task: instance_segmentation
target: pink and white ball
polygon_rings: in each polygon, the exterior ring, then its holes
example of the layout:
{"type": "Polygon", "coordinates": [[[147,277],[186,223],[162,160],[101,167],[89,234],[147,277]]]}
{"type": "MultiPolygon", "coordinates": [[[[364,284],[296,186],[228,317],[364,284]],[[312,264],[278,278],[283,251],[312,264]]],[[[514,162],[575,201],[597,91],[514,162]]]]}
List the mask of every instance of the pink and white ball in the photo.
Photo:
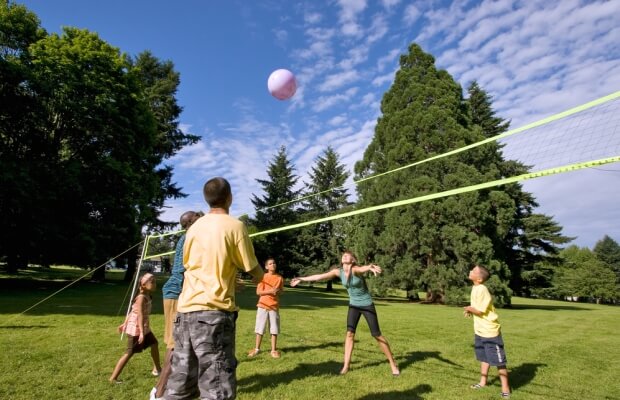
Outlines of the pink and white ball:
{"type": "Polygon", "coordinates": [[[272,96],[280,100],[286,100],[291,98],[295,94],[297,87],[297,83],[294,74],[290,71],[286,69],[279,69],[272,72],[268,79],[268,89],[272,96]]]}

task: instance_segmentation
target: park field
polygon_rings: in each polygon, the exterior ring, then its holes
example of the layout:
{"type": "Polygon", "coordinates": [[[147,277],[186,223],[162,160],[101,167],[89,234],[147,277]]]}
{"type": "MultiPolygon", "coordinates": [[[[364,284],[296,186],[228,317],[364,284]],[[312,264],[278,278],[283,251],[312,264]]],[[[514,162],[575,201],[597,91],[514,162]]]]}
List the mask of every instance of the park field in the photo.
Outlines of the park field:
{"type": "MultiPolygon", "coordinates": [[[[477,381],[479,366],[473,355],[473,328],[471,319],[463,318],[461,308],[377,299],[376,303],[382,332],[389,341],[401,370],[401,377],[392,377],[388,364],[362,320],[358,329],[351,371],[345,377],[337,374],[341,366],[347,307],[346,293],[340,285],[334,285],[335,292],[326,293],[322,286],[286,288],[282,296],[280,346],[282,358],[273,360],[266,351],[251,359],[245,356],[254,344],[255,293],[251,284],[236,299],[241,307],[237,326],[238,400],[313,400],[498,399],[500,388],[495,369],[491,371],[489,387],[476,391],[468,387],[477,381]]],[[[150,374],[152,367],[148,351],[134,356],[121,375],[122,384],[109,384],[108,377],[127,344],[116,331],[126,312],[129,285],[122,281],[122,272],[108,271],[105,284],[82,280],[60,291],[85,271],[56,267],[46,270],[31,269],[16,275],[0,274],[0,345],[3,355],[0,377],[0,400],[76,399],[146,400],[157,379],[150,374]],[[30,308],[52,294],[50,298],[30,308]]],[[[506,348],[513,399],[595,400],[620,398],[620,307],[590,304],[513,298],[513,308],[498,310],[506,348]]],[[[150,325],[160,341],[160,353],[164,353],[161,293],[157,290],[150,325]]],[[[158,289],[165,281],[167,276],[158,276],[158,289]]],[[[266,337],[262,350],[268,350],[266,337]]]]}

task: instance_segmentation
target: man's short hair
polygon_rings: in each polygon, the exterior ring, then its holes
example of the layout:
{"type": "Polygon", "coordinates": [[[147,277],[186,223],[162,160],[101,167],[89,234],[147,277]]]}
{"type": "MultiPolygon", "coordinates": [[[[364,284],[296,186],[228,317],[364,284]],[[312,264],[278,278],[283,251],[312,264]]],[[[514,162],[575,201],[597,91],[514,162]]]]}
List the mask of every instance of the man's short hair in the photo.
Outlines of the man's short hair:
{"type": "Polygon", "coordinates": [[[181,227],[185,230],[188,229],[192,222],[196,214],[196,212],[192,211],[188,211],[184,213],[183,213],[180,218],[180,223],[181,227]]]}
{"type": "Polygon", "coordinates": [[[211,208],[224,208],[227,206],[227,202],[229,198],[232,194],[231,189],[229,182],[225,179],[221,177],[213,178],[206,182],[203,188],[203,193],[205,200],[211,208]]]}

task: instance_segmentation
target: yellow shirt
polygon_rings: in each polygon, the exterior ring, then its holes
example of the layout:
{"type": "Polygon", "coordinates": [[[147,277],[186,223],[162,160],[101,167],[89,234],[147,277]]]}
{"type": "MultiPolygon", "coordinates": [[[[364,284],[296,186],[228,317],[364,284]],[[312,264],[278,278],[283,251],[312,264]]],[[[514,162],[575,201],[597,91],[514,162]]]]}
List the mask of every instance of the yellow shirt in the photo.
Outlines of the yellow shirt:
{"type": "Polygon", "coordinates": [[[177,312],[186,312],[210,310],[233,311],[239,310],[235,302],[235,291],[237,270],[250,271],[258,265],[252,243],[249,237],[245,226],[241,221],[226,214],[207,214],[195,222],[187,232],[183,252],[183,262],[185,269],[183,287],[178,301],[177,312]]]}
{"type": "Polygon", "coordinates": [[[499,336],[501,327],[498,321],[498,316],[495,311],[492,300],[492,297],[485,285],[480,284],[472,286],[471,297],[471,306],[482,312],[482,316],[474,315],[474,332],[479,336],[489,338],[499,336]]]}

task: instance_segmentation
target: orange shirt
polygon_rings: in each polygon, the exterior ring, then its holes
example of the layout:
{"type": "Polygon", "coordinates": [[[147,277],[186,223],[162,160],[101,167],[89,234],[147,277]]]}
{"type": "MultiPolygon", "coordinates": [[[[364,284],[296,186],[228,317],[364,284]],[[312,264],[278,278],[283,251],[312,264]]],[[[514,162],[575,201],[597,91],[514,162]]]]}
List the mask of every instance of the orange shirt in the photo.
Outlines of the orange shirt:
{"type": "MultiPolygon", "coordinates": [[[[262,291],[271,289],[276,288],[282,289],[283,287],[284,281],[281,275],[275,274],[265,273],[263,279],[258,285],[257,289],[262,291]]],[[[257,306],[258,307],[268,310],[278,310],[279,306],[279,291],[277,295],[269,294],[260,296],[257,306]]]]}

